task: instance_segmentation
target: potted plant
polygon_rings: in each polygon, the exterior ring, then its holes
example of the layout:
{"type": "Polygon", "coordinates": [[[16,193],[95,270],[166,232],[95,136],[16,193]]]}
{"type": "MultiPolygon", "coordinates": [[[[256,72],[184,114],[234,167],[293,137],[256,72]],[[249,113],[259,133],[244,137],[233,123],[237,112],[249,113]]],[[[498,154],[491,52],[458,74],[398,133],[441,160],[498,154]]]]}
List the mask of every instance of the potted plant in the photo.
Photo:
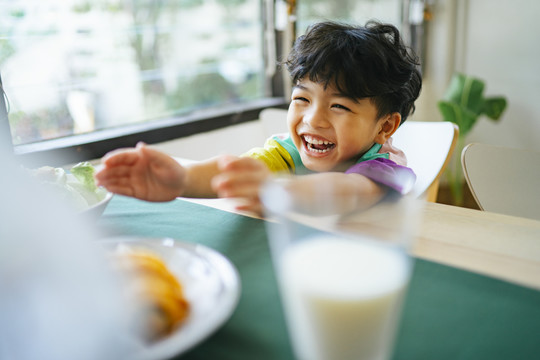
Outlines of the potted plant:
{"type": "Polygon", "coordinates": [[[500,96],[485,98],[483,96],[485,85],[484,81],[461,73],[454,74],[442,100],[438,102],[438,107],[445,121],[449,121],[455,123],[459,128],[459,134],[454,157],[452,162],[446,171],[448,183],[455,203],[457,205],[463,205],[463,174],[460,159],[461,153],[465,144],[465,138],[472,129],[480,116],[484,115],[494,121],[499,120],[507,105],[506,97],[500,96]]]}

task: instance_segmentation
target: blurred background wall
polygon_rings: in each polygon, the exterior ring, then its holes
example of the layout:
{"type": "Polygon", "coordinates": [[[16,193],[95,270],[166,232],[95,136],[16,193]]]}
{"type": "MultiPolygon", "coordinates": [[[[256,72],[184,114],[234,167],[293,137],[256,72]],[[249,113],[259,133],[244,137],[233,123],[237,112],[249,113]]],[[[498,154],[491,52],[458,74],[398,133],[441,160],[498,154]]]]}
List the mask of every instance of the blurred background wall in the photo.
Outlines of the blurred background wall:
{"type": "Polygon", "coordinates": [[[474,129],[467,138],[467,142],[480,142],[511,147],[540,151],[540,23],[537,18],[540,13],[540,2],[533,0],[504,0],[500,1],[478,0],[440,0],[432,2],[433,19],[427,24],[426,62],[423,91],[417,105],[415,120],[435,121],[443,120],[436,106],[437,101],[442,97],[452,73],[459,71],[486,81],[485,96],[505,95],[508,101],[508,107],[499,122],[495,123],[484,117],[480,118],[474,129]]]}

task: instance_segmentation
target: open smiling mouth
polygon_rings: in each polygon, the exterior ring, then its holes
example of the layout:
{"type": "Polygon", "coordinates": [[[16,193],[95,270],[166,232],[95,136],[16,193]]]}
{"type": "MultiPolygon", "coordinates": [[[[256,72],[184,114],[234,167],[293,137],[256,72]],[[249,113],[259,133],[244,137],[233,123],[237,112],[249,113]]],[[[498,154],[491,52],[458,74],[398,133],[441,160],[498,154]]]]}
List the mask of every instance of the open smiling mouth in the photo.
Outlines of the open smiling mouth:
{"type": "Polygon", "coordinates": [[[326,153],[330,151],[335,148],[336,145],[330,141],[317,139],[312,137],[308,135],[304,135],[303,138],[305,145],[307,149],[313,152],[323,154],[321,153],[326,153]]]}

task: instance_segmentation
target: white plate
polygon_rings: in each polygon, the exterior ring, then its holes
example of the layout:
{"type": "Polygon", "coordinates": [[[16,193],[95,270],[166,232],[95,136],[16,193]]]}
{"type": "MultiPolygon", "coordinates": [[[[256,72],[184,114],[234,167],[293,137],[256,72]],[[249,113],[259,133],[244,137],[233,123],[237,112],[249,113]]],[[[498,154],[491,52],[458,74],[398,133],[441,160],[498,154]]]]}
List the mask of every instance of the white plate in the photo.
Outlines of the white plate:
{"type": "Polygon", "coordinates": [[[240,280],[236,269],[228,259],[216,251],[203,245],[183,242],[169,238],[146,238],[121,237],[102,240],[105,245],[113,248],[120,244],[123,244],[146,248],[160,255],[167,265],[169,269],[179,280],[183,287],[185,296],[190,304],[190,313],[185,321],[172,335],[144,348],[141,354],[137,354],[137,359],[152,360],[160,360],[167,359],[180,354],[193,347],[208,337],[228,320],[238,303],[240,292],[240,280]]]}

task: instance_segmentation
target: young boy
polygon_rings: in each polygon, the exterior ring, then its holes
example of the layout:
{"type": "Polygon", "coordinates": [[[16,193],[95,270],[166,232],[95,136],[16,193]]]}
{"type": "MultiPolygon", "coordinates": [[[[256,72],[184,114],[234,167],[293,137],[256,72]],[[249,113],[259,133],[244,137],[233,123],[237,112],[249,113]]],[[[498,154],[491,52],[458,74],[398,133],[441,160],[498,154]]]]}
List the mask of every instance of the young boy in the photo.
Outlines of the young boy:
{"type": "Polygon", "coordinates": [[[130,150],[119,150],[106,155],[103,160],[104,168],[96,176],[98,183],[112,192],[149,201],[169,201],[179,196],[190,197],[244,197],[245,203],[237,209],[261,212],[258,189],[274,173],[284,171],[301,176],[302,189],[316,189],[321,184],[331,182],[335,184],[336,193],[353,194],[365,204],[377,202],[389,191],[408,192],[416,179],[412,170],[406,167],[403,153],[391,146],[391,136],[414,110],[414,103],[421,89],[421,77],[416,59],[403,44],[396,27],[371,22],[362,27],[326,22],[313,25],[305,35],[298,38],[286,63],[294,85],[287,120],[289,132],[288,137],[274,137],[268,140],[263,148],[253,149],[241,157],[224,156],[183,167],[167,155],[141,144],[130,150]]]}

